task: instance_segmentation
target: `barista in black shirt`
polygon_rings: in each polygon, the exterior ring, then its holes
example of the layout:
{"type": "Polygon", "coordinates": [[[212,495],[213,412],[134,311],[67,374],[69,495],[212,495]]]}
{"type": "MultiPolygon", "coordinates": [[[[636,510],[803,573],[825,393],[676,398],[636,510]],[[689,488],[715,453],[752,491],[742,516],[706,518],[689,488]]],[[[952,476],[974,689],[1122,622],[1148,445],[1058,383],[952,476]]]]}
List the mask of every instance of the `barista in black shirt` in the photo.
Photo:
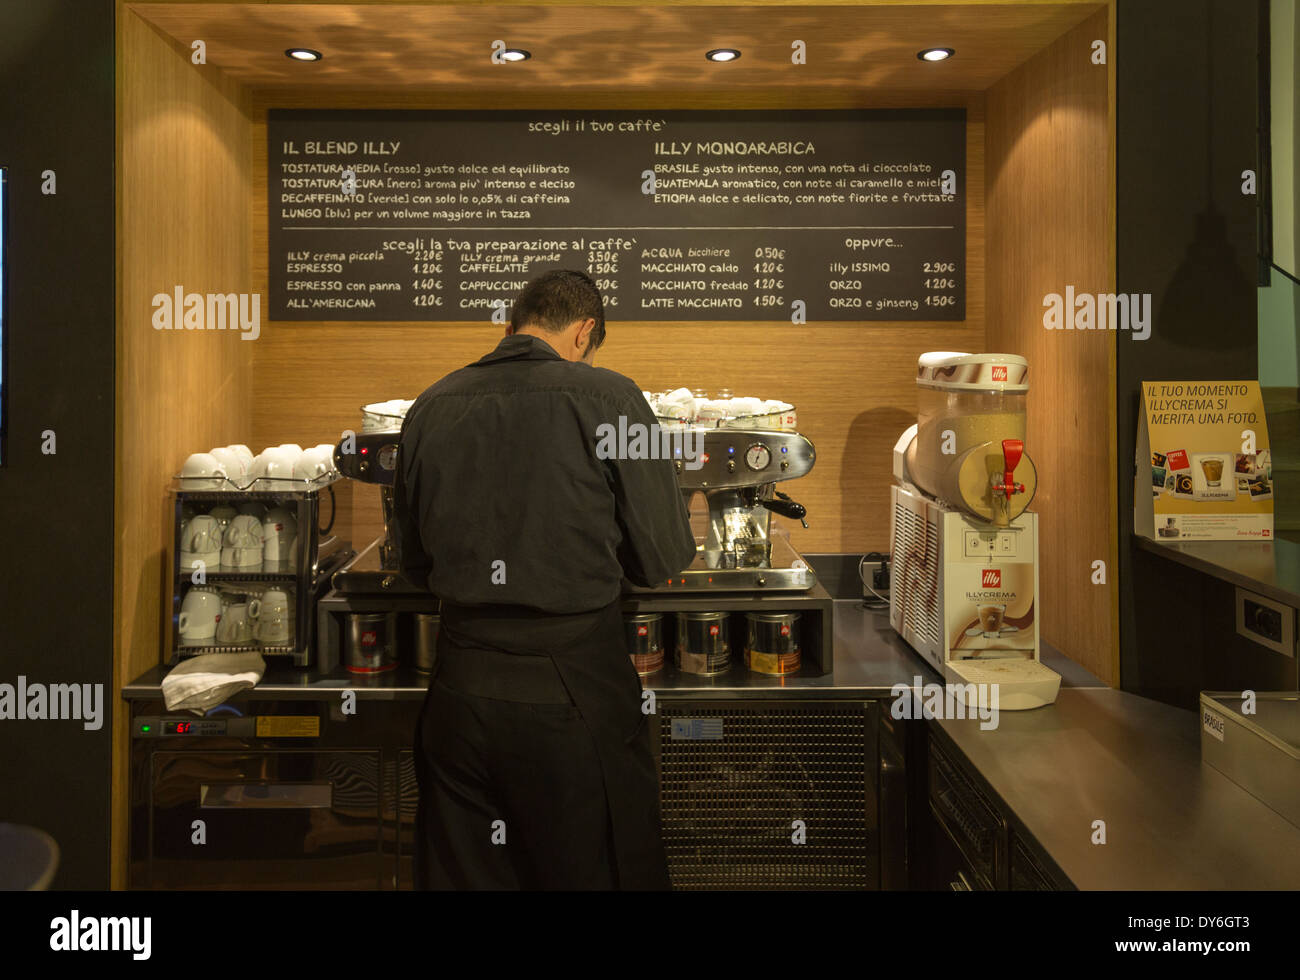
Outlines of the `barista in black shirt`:
{"type": "Polygon", "coordinates": [[[594,283],[580,272],[554,271],[531,281],[515,302],[507,335],[492,353],[437,382],[416,400],[403,424],[395,486],[395,504],[404,572],[440,597],[442,619],[435,672],[421,717],[415,748],[420,789],[417,866],[421,886],[433,888],[667,888],[668,879],[659,825],[656,782],[639,682],[626,650],[619,599],[623,577],[641,586],[660,583],[692,562],[695,544],[670,460],[611,458],[597,447],[603,426],[650,429],[655,421],[639,388],[629,379],[591,364],[605,334],[603,303],[594,283]]]}

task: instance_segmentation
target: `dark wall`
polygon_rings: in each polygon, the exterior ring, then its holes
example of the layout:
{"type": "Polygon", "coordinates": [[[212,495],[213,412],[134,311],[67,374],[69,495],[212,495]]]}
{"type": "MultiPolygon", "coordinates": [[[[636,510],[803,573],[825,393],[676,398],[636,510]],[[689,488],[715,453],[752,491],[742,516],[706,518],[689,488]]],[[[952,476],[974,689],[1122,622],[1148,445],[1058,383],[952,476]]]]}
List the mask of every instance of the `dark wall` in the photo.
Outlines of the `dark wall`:
{"type": "Polygon", "coordinates": [[[112,733],[112,621],[114,474],[114,24],[112,0],[43,0],[0,3],[0,165],[8,169],[7,313],[4,328],[8,343],[7,448],[0,474],[0,521],[5,529],[0,551],[0,683],[85,684],[103,684],[102,727],[92,731],[76,720],[0,720],[0,821],[38,826],[54,836],[63,854],[54,888],[107,888],[109,881],[109,825],[112,733]],[[42,195],[40,174],[46,169],[56,171],[57,195],[42,195]],[[54,430],[56,454],[41,453],[43,430],[54,430]]]}
{"type": "Polygon", "coordinates": [[[1117,337],[1121,684],[1124,689],[1194,709],[1199,690],[1213,688],[1236,675],[1233,609],[1230,595],[1198,573],[1136,549],[1133,538],[1133,470],[1140,383],[1148,380],[1257,378],[1256,197],[1241,194],[1242,170],[1258,170],[1256,142],[1258,82],[1256,5],[1250,0],[1119,0],[1117,11],[1117,287],[1120,292],[1152,294],[1153,326],[1149,340],[1117,337]]]}

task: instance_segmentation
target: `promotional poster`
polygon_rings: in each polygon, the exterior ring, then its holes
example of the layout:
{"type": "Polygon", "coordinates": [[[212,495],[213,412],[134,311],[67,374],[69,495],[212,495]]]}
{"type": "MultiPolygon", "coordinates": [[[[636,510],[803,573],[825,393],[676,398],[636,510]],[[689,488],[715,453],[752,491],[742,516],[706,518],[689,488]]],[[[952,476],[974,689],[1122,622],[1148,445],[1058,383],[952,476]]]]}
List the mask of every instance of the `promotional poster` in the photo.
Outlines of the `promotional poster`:
{"type": "Polygon", "coordinates": [[[1186,382],[1144,382],[1136,464],[1135,496],[1135,526],[1138,533],[1161,540],[1270,540],[1274,533],[1273,497],[1274,493],[1273,465],[1263,402],[1258,381],[1186,382]]]}

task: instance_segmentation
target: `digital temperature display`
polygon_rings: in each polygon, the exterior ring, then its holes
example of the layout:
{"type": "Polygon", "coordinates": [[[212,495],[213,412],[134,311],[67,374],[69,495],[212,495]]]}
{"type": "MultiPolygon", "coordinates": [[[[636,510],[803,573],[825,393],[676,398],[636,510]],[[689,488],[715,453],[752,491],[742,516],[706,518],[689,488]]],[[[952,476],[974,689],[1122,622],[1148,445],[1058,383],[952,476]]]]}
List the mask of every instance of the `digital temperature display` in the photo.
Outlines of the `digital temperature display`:
{"type": "Polygon", "coordinates": [[[134,737],[150,738],[182,736],[191,738],[220,737],[234,734],[251,736],[254,732],[255,717],[211,718],[207,717],[191,719],[172,717],[149,716],[136,719],[134,737]]]}

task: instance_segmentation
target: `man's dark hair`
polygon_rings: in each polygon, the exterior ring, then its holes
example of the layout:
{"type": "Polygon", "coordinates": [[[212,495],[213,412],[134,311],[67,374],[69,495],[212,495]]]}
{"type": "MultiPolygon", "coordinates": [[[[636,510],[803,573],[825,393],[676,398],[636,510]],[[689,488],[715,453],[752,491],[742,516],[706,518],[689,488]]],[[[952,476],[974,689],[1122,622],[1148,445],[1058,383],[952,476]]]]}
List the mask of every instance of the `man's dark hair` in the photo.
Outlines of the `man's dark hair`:
{"type": "Polygon", "coordinates": [[[595,324],[590,334],[587,350],[594,351],[600,347],[605,338],[604,304],[599,291],[592,279],[583,272],[574,270],[553,270],[534,278],[526,285],[513,304],[511,315],[511,334],[525,327],[537,327],[552,333],[559,332],[576,320],[595,319],[595,324]]]}

